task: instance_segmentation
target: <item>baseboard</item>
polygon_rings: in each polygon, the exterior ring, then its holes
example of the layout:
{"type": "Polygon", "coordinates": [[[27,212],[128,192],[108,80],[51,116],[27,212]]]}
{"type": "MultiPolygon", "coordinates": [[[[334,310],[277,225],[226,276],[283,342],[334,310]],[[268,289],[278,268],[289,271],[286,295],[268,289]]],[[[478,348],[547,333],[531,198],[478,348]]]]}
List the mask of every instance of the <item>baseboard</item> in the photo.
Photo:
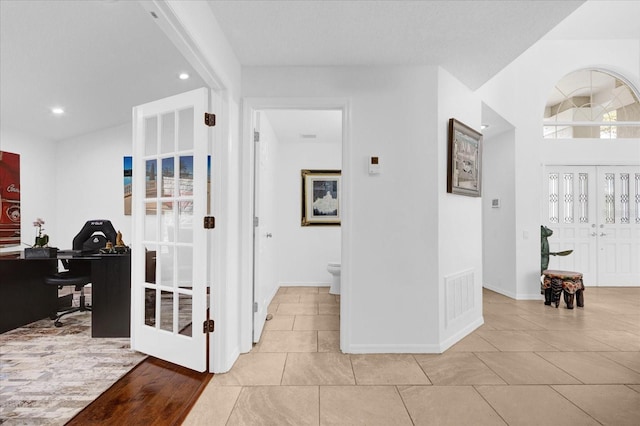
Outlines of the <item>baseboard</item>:
{"type": "Polygon", "coordinates": [[[300,282],[296,281],[298,282],[282,282],[278,285],[281,287],[329,287],[331,286],[331,282],[300,282]]]}
{"type": "Polygon", "coordinates": [[[516,299],[516,294],[497,287],[495,287],[489,284],[483,284],[483,288],[485,288],[492,291],[506,296],[513,299],[516,299]]]}
{"type": "Polygon", "coordinates": [[[452,336],[446,339],[440,343],[440,353],[444,352],[457,343],[465,337],[484,324],[484,320],[482,316],[481,316],[457,332],[452,336]]]}
{"type": "Polygon", "coordinates": [[[231,370],[236,361],[239,357],[241,353],[239,347],[235,347],[230,354],[225,354],[220,358],[222,358],[219,363],[223,365],[213,365],[210,371],[211,372],[216,374],[221,373],[225,373],[231,370]]]}
{"type": "Polygon", "coordinates": [[[422,344],[351,344],[342,352],[356,354],[396,353],[400,354],[423,353],[441,353],[440,345],[422,344]]]}
{"type": "Polygon", "coordinates": [[[542,296],[540,293],[528,294],[518,294],[510,292],[500,288],[494,287],[489,284],[483,284],[483,288],[490,290],[508,297],[515,300],[542,300],[542,296]]]}

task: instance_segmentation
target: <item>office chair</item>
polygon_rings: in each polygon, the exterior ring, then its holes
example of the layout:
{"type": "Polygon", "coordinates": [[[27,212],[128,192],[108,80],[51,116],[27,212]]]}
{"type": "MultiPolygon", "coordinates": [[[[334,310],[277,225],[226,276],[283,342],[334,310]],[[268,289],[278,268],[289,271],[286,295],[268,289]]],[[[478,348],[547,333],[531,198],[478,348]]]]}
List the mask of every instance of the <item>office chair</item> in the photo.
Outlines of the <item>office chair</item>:
{"type": "MultiPolygon", "coordinates": [[[[60,271],[55,274],[45,277],[44,282],[48,285],[54,285],[61,289],[66,286],[74,286],[76,291],[80,291],[80,295],[79,306],[60,310],[51,315],[51,319],[55,320],[54,324],[57,328],[63,326],[59,319],[66,315],[75,312],[91,311],[91,307],[85,304],[85,300],[84,287],[91,282],[91,266],[88,260],[60,259],[66,271],[60,271]]],[[[106,245],[107,241],[115,242],[116,236],[116,232],[110,221],[106,220],[92,220],[87,222],[73,240],[72,245],[72,250],[77,253],[82,254],[95,254],[106,245]]]]}

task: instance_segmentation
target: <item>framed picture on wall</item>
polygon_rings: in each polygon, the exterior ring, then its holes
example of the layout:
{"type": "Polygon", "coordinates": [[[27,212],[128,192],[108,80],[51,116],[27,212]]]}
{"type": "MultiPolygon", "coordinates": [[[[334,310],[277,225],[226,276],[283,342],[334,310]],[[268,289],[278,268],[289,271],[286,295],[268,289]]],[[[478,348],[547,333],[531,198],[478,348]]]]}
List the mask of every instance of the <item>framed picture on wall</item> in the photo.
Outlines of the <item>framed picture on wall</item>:
{"type": "Polygon", "coordinates": [[[0,151],[0,247],[6,247],[19,246],[21,243],[21,204],[20,181],[20,155],[15,153],[0,151]]]}
{"type": "Polygon", "coordinates": [[[302,184],[302,211],[301,226],[326,225],[340,226],[341,218],[340,195],[340,189],[341,170],[301,170],[302,184]]]}
{"type": "Polygon", "coordinates": [[[447,190],[448,193],[458,194],[475,197],[481,197],[481,156],[482,134],[453,118],[449,119],[448,138],[447,190]]]}

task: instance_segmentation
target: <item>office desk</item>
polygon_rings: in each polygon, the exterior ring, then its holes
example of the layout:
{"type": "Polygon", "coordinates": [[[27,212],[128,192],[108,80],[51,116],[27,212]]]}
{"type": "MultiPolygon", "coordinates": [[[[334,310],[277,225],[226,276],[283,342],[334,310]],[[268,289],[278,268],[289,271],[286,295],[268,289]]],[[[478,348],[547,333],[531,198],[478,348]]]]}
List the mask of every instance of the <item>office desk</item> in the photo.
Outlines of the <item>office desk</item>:
{"type": "Polygon", "coordinates": [[[61,253],[57,258],[43,259],[25,259],[23,253],[16,252],[12,253],[0,253],[0,332],[4,332],[47,317],[57,310],[57,288],[44,284],[44,276],[56,272],[58,259],[69,259],[90,262],[92,281],[91,289],[92,299],[92,337],[130,337],[131,263],[130,254],[76,255],[61,253]]]}

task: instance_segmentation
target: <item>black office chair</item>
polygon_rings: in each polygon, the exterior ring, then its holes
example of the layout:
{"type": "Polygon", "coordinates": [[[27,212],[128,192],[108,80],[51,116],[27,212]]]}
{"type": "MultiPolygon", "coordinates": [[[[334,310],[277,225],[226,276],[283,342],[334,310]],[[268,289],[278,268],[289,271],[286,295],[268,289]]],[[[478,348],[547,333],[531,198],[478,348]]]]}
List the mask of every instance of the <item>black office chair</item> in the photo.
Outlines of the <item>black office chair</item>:
{"type": "MultiPolygon", "coordinates": [[[[45,277],[45,284],[50,285],[54,285],[61,289],[66,286],[74,286],[76,291],[80,292],[79,306],[75,307],[62,309],[51,315],[51,319],[55,320],[54,325],[57,327],[61,327],[60,317],[75,312],[91,311],[91,307],[85,304],[85,300],[84,287],[91,282],[91,268],[90,261],[85,261],[69,259],[61,259],[62,264],[66,270],[57,272],[56,274],[45,277]]],[[[116,232],[110,221],[106,220],[93,220],[87,221],[79,233],[74,237],[72,245],[72,250],[81,254],[91,254],[98,253],[100,249],[105,247],[107,241],[115,242],[116,238],[116,232]]]]}

